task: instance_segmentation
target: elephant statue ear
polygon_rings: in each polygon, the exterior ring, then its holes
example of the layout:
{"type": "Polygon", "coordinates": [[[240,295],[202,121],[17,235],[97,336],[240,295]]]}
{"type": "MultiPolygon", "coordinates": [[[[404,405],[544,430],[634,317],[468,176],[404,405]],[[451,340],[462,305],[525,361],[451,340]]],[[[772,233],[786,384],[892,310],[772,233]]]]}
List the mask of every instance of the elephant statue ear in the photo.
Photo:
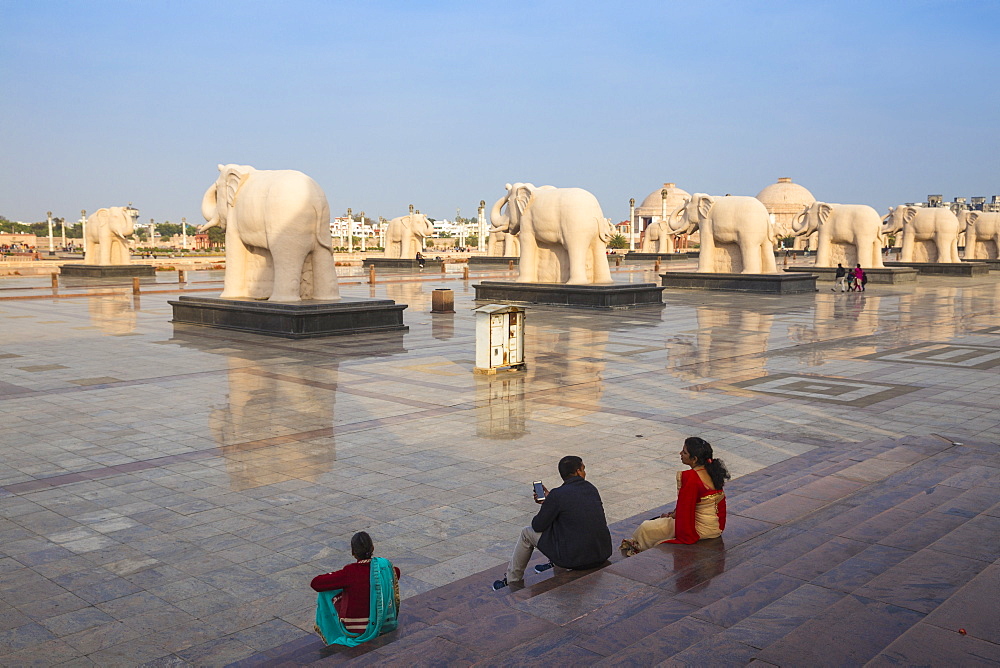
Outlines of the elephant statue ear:
{"type": "Polygon", "coordinates": [[[833,208],[830,204],[824,203],[817,203],[817,213],[819,220],[821,224],[825,224],[832,214],[833,212],[833,208]]]}
{"type": "Polygon", "coordinates": [[[520,184],[511,195],[517,208],[519,216],[523,214],[528,204],[535,189],[532,184],[520,184]]]}
{"type": "Polygon", "coordinates": [[[241,165],[228,165],[219,167],[222,172],[221,179],[225,182],[226,201],[228,206],[233,206],[239,189],[247,179],[254,168],[241,165]]]}
{"type": "Polygon", "coordinates": [[[966,223],[968,227],[974,225],[979,218],[982,212],[976,211],[966,211],[966,223]]]}
{"type": "Polygon", "coordinates": [[[904,223],[909,224],[914,220],[917,215],[918,211],[915,207],[910,206],[906,206],[903,210],[903,219],[904,223]]]}
{"type": "Polygon", "coordinates": [[[715,202],[714,198],[708,195],[702,194],[697,196],[697,209],[701,218],[703,219],[707,218],[715,202]]]}

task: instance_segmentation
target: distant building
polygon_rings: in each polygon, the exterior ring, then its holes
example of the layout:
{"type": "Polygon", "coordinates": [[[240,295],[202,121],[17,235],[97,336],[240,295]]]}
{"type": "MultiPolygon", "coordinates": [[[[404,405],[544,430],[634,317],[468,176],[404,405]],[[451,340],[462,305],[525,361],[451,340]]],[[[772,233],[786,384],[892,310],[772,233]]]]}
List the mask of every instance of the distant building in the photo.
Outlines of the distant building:
{"type": "MultiPolygon", "coordinates": [[[[793,183],[790,177],[780,177],[777,182],[766,187],[756,195],[756,199],[762,202],[770,215],[778,238],[788,237],[793,235],[792,223],[795,217],[806,207],[816,201],[811,192],[803,186],[793,183]]],[[[815,248],[815,243],[811,238],[796,237],[791,247],[796,249],[815,248]]]]}

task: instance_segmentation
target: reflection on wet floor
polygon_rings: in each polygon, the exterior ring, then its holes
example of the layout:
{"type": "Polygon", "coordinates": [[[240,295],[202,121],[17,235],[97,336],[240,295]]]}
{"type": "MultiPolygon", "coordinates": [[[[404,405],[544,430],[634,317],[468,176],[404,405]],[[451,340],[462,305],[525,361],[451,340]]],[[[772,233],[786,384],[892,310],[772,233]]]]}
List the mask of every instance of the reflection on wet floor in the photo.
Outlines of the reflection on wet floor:
{"type": "MultiPolygon", "coordinates": [[[[0,416],[5,426],[0,445],[0,540],[23,581],[0,593],[8,607],[65,595],[66,572],[87,580],[94,598],[128,591],[143,614],[189,615],[202,629],[262,615],[284,629],[311,629],[312,596],[303,584],[310,576],[347,562],[346,544],[354,531],[365,529],[403,570],[402,594],[407,597],[505,563],[513,539],[534,512],[530,481],[557,482],[556,462],[567,453],[583,457],[612,523],[674,499],[678,444],[689,434],[705,436],[737,477],[822,447],[932,433],[994,441],[1000,437],[1000,272],[972,279],[920,277],[913,285],[870,286],[866,293],[767,296],[665,291],[663,308],[600,312],[529,305],[526,317],[527,371],[492,378],[473,375],[475,340],[472,282],[451,280],[343,285],[346,296],[388,298],[404,304],[408,332],[293,341],[170,323],[172,294],[96,294],[91,297],[0,301],[0,416]],[[437,286],[454,290],[456,314],[430,314],[431,293],[437,286]]],[[[718,562],[676,563],[680,571],[724,569],[721,553],[718,562]]],[[[141,646],[171,641],[169,629],[152,629],[141,646]]],[[[616,275],[621,281],[651,279],[651,272],[616,275]]],[[[85,601],[81,614],[98,610],[85,601]]]]}

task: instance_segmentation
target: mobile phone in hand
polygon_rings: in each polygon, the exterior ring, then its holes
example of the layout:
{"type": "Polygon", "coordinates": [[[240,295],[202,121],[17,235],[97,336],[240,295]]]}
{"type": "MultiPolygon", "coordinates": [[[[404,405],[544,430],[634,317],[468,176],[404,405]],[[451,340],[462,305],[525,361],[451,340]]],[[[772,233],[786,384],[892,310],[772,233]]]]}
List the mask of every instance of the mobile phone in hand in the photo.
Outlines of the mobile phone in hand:
{"type": "Polygon", "coordinates": [[[533,484],[534,493],[539,503],[545,499],[545,494],[544,487],[541,481],[535,481],[531,484],[533,484]]]}

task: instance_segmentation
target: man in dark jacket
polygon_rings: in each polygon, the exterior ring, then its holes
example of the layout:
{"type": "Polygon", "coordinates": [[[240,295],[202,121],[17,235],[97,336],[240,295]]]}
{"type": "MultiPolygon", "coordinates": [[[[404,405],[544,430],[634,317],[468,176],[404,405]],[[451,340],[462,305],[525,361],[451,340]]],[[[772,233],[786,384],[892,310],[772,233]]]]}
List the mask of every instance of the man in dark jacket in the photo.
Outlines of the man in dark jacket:
{"type": "Polygon", "coordinates": [[[494,590],[506,587],[509,583],[522,582],[524,570],[536,546],[553,564],[566,569],[585,569],[598,567],[611,556],[613,548],[600,494],[594,485],[586,481],[585,467],[581,458],[567,455],[560,460],[558,468],[564,484],[550,492],[545,490],[545,500],[536,499],[542,506],[528,527],[523,528],[504,578],[493,583],[494,590]]]}

